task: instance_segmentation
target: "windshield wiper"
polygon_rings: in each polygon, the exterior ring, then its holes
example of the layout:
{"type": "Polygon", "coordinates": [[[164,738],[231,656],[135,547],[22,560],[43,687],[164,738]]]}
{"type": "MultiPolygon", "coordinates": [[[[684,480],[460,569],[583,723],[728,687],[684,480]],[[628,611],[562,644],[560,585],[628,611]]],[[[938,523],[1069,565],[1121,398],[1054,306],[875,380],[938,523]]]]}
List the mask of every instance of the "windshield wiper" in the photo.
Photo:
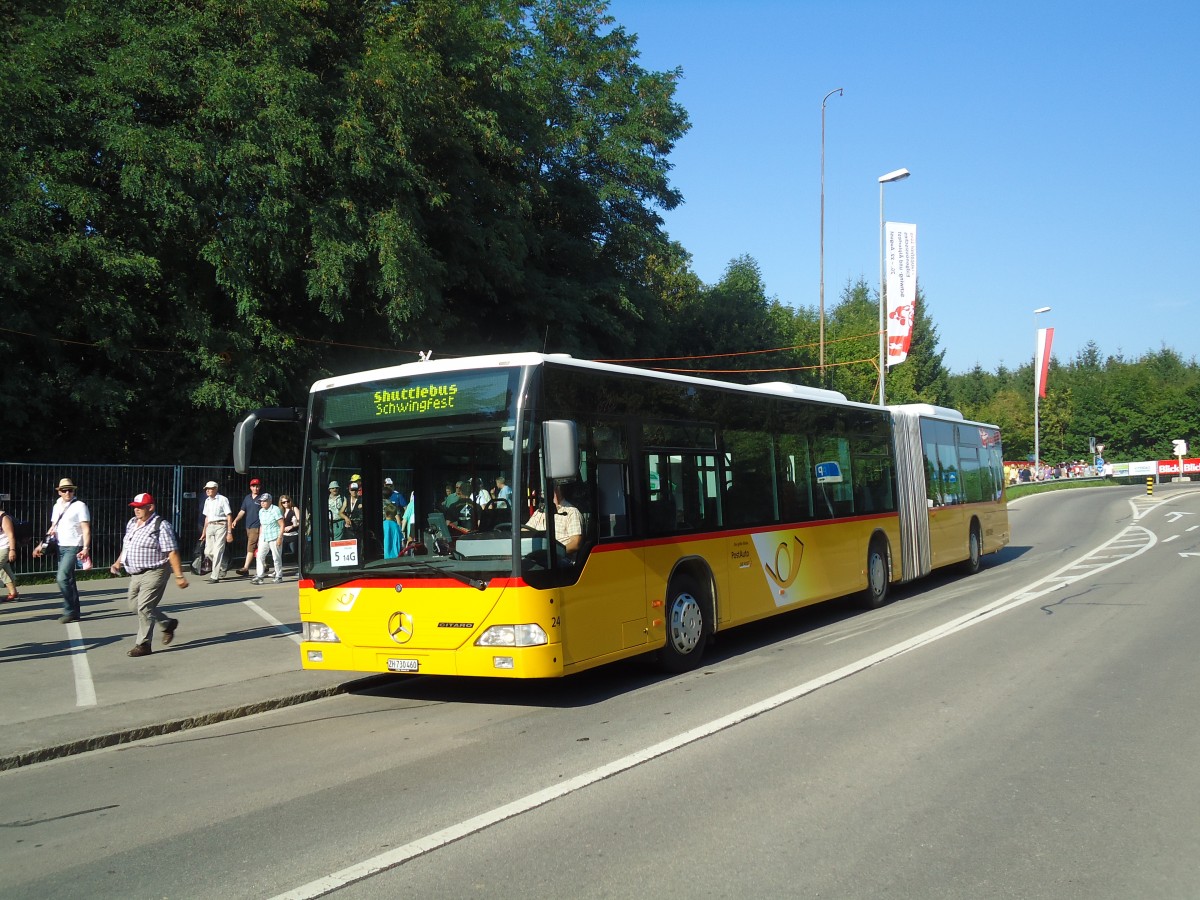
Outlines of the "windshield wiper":
{"type": "Polygon", "coordinates": [[[483,580],[474,578],[463,573],[454,570],[442,565],[437,565],[432,562],[421,561],[412,563],[414,568],[419,567],[429,571],[441,574],[446,574],[480,591],[486,590],[487,582],[483,580]]]}
{"type": "Polygon", "coordinates": [[[324,590],[344,584],[357,579],[359,574],[338,573],[337,575],[324,577],[316,575],[311,576],[315,585],[318,590],[324,590]]]}

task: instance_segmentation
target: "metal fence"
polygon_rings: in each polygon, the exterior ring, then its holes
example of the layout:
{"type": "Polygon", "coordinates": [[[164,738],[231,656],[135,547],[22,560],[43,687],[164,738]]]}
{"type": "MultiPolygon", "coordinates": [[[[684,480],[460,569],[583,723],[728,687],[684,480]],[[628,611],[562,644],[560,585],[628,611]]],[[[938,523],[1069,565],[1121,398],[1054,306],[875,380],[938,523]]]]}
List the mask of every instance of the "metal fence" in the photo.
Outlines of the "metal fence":
{"type": "MultiPolygon", "coordinates": [[[[0,463],[0,507],[18,521],[30,522],[34,539],[29,546],[18,546],[14,569],[17,574],[53,573],[58,566],[55,558],[34,559],[31,552],[51,525],[51,509],[57,498],[56,488],[60,478],[69,477],[78,487],[77,497],[88,505],[91,523],[94,565],[105,568],[119,555],[125,527],[132,514],[128,505],[136,493],[149,492],[155,497],[157,512],[170,522],[179,538],[185,565],[190,562],[202,527],[203,485],[211,479],[219,483],[236,516],[244,497],[248,494],[250,477],[259,477],[263,489],[277,498],[281,493],[297,496],[300,484],[300,467],[275,467],[255,468],[250,475],[238,475],[231,467],[166,465],[97,465],[0,463]]],[[[229,557],[230,568],[239,567],[246,551],[245,528],[238,527],[229,557]]]]}

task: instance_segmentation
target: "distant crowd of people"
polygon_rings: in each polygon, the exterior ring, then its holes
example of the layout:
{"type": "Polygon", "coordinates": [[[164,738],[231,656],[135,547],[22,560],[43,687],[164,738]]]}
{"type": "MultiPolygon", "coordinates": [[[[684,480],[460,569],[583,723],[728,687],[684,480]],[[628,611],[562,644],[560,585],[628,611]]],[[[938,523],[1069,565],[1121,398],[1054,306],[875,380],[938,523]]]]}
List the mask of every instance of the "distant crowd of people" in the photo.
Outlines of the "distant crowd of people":
{"type": "Polygon", "coordinates": [[[1090,477],[1096,477],[1098,472],[1095,466],[1084,460],[1062,462],[1055,465],[1043,464],[1039,466],[1019,464],[1005,464],[1006,476],[1009,485],[1060,479],[1090,477]]]}

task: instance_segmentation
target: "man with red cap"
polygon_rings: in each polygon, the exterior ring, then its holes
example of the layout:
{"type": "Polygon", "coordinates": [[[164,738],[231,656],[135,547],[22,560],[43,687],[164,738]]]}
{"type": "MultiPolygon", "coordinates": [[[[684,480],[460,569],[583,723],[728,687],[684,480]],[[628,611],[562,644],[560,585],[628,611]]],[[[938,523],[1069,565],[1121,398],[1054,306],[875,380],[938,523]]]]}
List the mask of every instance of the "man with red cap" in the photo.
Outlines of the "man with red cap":
{"type": "Polygon", "coordinates": [[[161,625],[163,646],[171,644],[179,621],[166,616],[158,607],[165,593],[169,575],[168,565],[180,589],[188,588],[188,580],[183,572],[177,541],[170,524],[155,512],[155,501],[150,493],[138,493],[129,505],[134,514],[127,524],[120,554],[110,568],[111,574],[118,574],[122,564],[130,576],[128,596],[131,608],[137,611],[139,621],[135,644],[127,655],[134,658],[149,655],[155,621],[161,625]]]}
{"type": "Polygon", "coordinates": [[[260,509],[258,497],[261,487],[260,479],[256,477],[249,482],[249,492],[243,500],[240,511],[234,519],[232,525],[234,529],[244,518],[247,535],[247,553],[243,566],[236,569],[236,573],[243,576],[247,575],[252,562],[256,557],[260,531],[260,524],[259,513],[260,509]]]}

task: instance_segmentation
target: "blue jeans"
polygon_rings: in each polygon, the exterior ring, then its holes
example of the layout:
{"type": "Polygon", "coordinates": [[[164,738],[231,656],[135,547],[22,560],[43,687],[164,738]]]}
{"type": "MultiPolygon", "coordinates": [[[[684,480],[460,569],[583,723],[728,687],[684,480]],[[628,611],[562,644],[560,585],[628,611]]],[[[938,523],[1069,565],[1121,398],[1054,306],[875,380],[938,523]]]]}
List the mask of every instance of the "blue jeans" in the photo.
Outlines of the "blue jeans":
{"type": "Polygon", "coordinates": [[[81,548],[80,546],[63,546],[59,545],[59,563],[57,573],[57,583],[63,598],[63,615],[72,616],[81,616],[80,597],[75,578],[77,555],[81,548]]]}

